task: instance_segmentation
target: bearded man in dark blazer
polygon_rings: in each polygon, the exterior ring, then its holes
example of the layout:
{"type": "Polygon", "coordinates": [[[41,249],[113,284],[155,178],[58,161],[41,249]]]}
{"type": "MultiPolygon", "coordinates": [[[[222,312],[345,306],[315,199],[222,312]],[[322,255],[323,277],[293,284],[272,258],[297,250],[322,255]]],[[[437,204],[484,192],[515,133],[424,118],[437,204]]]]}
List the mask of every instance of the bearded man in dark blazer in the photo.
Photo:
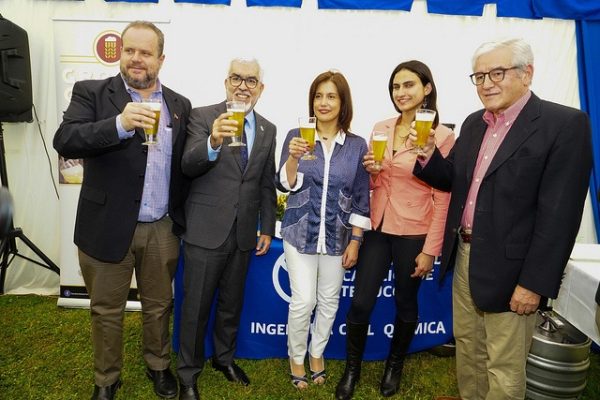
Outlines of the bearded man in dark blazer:
{"type": "Polygon", "coordinates": [[[249,380],[245,373],[234,361],[234,356],[247,270],[252,249],[260,256],[268,251],[274,231],[276,204],[274,155],[276,134],[276,127],[255,111],[254,107],[264,88],[261,68],[256,60],[235,59],[231,62],[228,75],[224,82],[227,99],[242,102],[245,106],[245,126],[239,126],[235,120],[228,119],[233,114],[227,111],[225,102],[192,110],[182,165],[183,172],[193,180],[186,204],[187,230],[183,238],[185,259],[184,290],[177,371],[180,382],[180,399],[200,399],[196,382],[204,363],[204,337],[213,299],[218,288],[215,322],[213,334],[214,351],[212,366],[223,373],[228,380],[248,386],[249,380]],[[230,146],[236,129],[242,129],[245,146],[230,146]],[[257,228],[260,232],[257,239],[257,228]]]}
{"type": "Polygon", "coordinates": [[[180,163],[186,137],[186,125],[191,108],[189,100],[164,86],[157,78],[165,56],[163,52],[164,34],[151,22],[137,21],[128,25],[123,32],[119,75],[103,80],[80,81],[74,85],[70,104],[54,139],[54,147],[63,158],[84,158],[84,175],[78,206],[74,237],[77,246],[81,270],[91,302],[92,338],[94,354],[95,386],[92,399],[113,399],[121,383],[124,310],[129,292],[132,274],[135,270],[142,308],[143,328],[143,355],[147,368],[146,373],[153,383],[156,394],[169,399],[177,395],[177,382],[170,369],[170,351],[169,324],[172,306],[172,280],[176,267],[180,242],[177,236],[185,230],[184,203],[190,181],[182,175],[180,163]],[[155,114],[140,102],[149,98],[162,103],[156,144],[144,146],[144,128],[150,128],[154,122],[155,114]]]}
{"type": "Polygon", "coordinates": [[[465,400],[521,399],[525,397],[525,368],[538,308],[545,298],[555,298],[579,228],[588,187],[592,161],[590,124],[586,114],[578,110],[542,100],[529,90],[534,72],[531,47],[520,38],[482,44],[473,56],[473,73],[470,77],[485,108],[470,115],[463,123],[459,139],[445,160],[430,139],[425,157],[416,161],[414,172],[419,178],[439,189],[451,192],[441,263],[441,276],[454,267],[453,294],[454,333],[456,340],[457,379],[461,398],[465,400]]]}

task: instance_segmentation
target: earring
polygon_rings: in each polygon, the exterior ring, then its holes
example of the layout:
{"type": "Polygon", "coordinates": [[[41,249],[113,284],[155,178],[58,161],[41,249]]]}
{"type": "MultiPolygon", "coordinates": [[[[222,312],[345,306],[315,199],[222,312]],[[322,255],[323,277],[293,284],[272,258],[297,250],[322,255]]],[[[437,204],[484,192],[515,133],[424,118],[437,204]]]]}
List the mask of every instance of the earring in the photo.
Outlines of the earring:
{"type": "Polygon", "coordinates": [[[426,109],[428,104],[427,100],[427,96],[423,98],[425,99],[423,100],[421,108],[426,109]]]}

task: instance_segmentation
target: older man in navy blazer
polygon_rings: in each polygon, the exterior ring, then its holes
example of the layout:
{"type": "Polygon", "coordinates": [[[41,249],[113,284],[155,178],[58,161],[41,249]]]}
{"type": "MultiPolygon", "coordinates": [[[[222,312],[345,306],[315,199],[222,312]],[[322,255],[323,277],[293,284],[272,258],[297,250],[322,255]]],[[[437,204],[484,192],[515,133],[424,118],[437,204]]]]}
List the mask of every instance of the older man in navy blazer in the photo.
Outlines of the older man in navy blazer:
{"type": "Polygon", "coordinates": [[[454,333],[456,339],[458,387],[463,400],[521,399],[525,397],[525,365],[531,342],[537,309],[542,298],[555,298],[579,228],[592,164],[589,118],[581,111],[539,99],[529,88],[534,72],[531,47],[520,38],[482,44],[474,54],[472,81],[485,108],[470,115],[463,124],[460,135],[453,149],[445,160],[430,139],[426,157],[415,162],[415,175],[439,189],[451,192],[442,256],[441,276],[454,266],[453,297],[454,333]]]}

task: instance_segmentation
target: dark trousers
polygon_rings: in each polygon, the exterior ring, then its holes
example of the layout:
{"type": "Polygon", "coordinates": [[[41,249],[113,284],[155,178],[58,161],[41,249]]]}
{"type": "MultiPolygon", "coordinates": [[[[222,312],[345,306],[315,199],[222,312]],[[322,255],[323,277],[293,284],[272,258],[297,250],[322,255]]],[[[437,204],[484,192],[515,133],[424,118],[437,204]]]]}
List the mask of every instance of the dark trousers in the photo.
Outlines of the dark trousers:
{"type": "Polygon", "coordinates": [[[184,270],[184,294],[180,330],[180,346],[177,361],[177,373],[183,384],[192,385],[202,370],[205,361],[204,338],[213,300],[218,288],[215,322],[213,334],[214,350],[213,359],[219,364],[228,365],[233,362],[239,323],[241,315],[245,283],[250,255],[250,251],[241,251],[238,247],[234,228],[226,240],[218,249],[207,249],[184,242],[185,265],[184,270]]]}
{"type": "Polygon", "coordinates": [[[377,299],[378,292],[383,280],[389,271],[390,263],[393,262],[395,278],[395,294],[396,314],[399,319],[406,322],[416,321],[418,317],[418,307],[417,296],[419,287],[422,279],[409,277],[415,270],[415,259],[422,250],[425,238],[412,239],[384,233],[377,231],[370,231],[365,233],[364,243],[361,247],[357,264],[354,285],[354,294],[347,317],[352,323],[369,323],[371,313],[377,299]]]}
{"type": "Polygon", "coordinates": [[[123,260],[119,263],[111,263],[103,262],[79,251],[79,260],[82,273],[90,298],[92,326],[92,340],[94,355],[95,383],[99,386],[107,386],[113,384],[119,378],[123,363],[123,318],[133,272],[135,271],[138,291],[142,307],[143,331],[143,357],[148,367],[155,370],[162,370],[169,367],[171,350],[169,334],[169,324],[172,307],[172,279],[176,269],[179,250],[179,239],[171,233],[172,221],[168,216],[156,222],[137,224],[132,242],[123,260]]]}

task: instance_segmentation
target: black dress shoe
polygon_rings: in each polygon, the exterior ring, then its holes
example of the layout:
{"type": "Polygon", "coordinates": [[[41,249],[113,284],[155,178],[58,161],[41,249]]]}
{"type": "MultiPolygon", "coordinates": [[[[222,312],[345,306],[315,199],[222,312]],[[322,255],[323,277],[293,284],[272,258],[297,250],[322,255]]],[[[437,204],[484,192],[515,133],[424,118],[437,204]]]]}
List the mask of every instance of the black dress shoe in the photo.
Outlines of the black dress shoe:
{"type": "Polygon", "coordinates": [[[91,400],[113,400],[117,391],[120,387],[122,383],[121,380],[117,380],[116,382],[111,385],[107,386],[101,386],[95,385],[93,394],[91,400]]]}
{"type": "Polygon", "coordinates": [[[190,385],[184,385],[184,384],[180,382],[179,395],[179,400],[200,400],[200,397],[196,384],[190,385]]]}
{"type": "Polygon", "coordinates": [[[169,368],[162,370],[152,370],[148,368],[146,370],[146,374],[153,383],[154,388],[154,392],[159,396],[165,398],[174,398],[177,394],[177,381],[172,373],[169,368]]]}
{"type": "Polygon", "coordinates": [[[242,369],[233,362],[229,365],[223,365],[219,364],[213,360],[212,363],[213,368],[223,373],[226,378],[230,381],[240,383],[245,386],[247,386],[250,384],[250,380],[242,369]]]}

